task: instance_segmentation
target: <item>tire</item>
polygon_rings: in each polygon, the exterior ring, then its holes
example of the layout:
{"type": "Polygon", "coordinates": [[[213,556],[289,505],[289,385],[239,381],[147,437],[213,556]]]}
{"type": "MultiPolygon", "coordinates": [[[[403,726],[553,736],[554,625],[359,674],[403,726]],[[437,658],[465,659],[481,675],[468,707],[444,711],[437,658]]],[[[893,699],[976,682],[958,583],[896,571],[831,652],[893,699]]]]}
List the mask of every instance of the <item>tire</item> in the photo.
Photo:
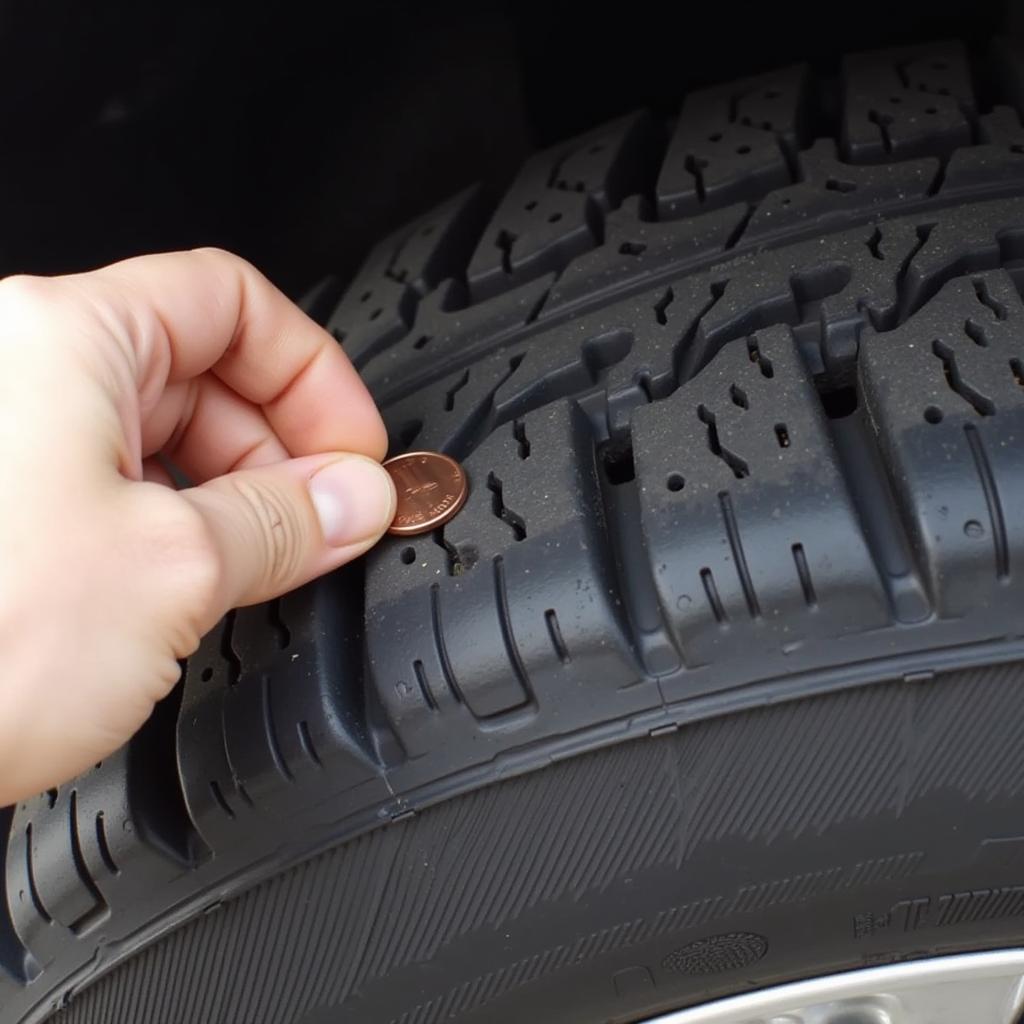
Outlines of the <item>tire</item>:
{"type": "Polygon", "coordinates": [[[973,64],[957,43],[850,56],[829,81],[796,67],[688,96],[672,130],[650,115],[633,115],[530,159],[500,201],[473,188],[380,244],[343,295],[328,281],[308,302],[361,369],[383,407],[394,449],[439,448],[463,460],[472,485],[465,509],[433,536],[386,539],[361,563],[270,605],[231,613],[187,665],[184,683],[129,746],[71,784],[5,812],[6,913],[0,913],[0,1024],[41,1020],[58,1008],[63,1024],[190,1021],[396,1024],[631,1021],[745,989],[857,966],[1024,943],[1024,670],[1024,128],[1024,56],[1004,42],[973,64]]]}

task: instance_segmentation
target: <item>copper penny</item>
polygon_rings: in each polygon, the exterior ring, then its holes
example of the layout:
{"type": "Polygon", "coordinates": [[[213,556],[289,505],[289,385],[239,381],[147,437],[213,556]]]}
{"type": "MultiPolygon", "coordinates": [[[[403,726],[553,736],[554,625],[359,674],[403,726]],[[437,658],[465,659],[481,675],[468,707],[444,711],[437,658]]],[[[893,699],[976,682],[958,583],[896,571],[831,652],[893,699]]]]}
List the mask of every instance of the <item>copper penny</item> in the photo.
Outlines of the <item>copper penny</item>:
{"type": "Polygon", "coordinates": [[[459,463],[447,456],[439,453],[420,451],[403,454],[385,461],[384,466],[391,475],[397,489],[397,511],[388,532],[395,535],[407,536],[423,533],[446,523],[460,510],[469,492],[467,478],[459,463]]]}

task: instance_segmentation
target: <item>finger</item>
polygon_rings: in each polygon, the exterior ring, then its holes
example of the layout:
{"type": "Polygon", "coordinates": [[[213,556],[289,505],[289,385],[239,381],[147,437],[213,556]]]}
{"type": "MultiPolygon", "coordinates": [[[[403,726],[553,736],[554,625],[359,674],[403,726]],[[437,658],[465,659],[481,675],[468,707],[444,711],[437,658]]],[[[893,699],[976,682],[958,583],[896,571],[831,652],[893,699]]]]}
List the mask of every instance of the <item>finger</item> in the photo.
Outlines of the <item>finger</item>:
{"type": "Polygon", "coordinates": [[[271,425],[289,452],[295,455],[332,451],[351,451],[382,459],[387,447],[386,432],[371,396],[338,344],[252,266],[238,257],[216,249],[136,257],[86,275],[64,279],[83,289],[93,289],[88,300],[95,305],[95,284],[100,282],[116,323],[124,325],[137,359],[137,379],[143,406],[154,405],[165,385],[180,382],[211,370],[244,399],[263,408],[271,425]]]}
{"type": "Polygon", "coordinates": [[[190,418],[196,395],[196,381],[192,380],[168,385],[151,407],[140,411],[141,425],[141,443],[143,457],[149,457],[161,451],[181,428],[182,424],[190,418]]]}
{"type": "Polygon", "coordinates": [[[166,399],[178,412],[178,423],[171,425],[160,404],[154,411],[154,418],[160,421],[160,431],[143,431],[144,444],[157,446],[195,482],[200,483],[236,469],[251,468],[287,460],[290,455],[273,430],[261,409],[242,398],[212,374],[204,374],[189,383],[184,403],[171,388],[166,399]]]}
{"type": "Polygon", "coordinates": [[[327,456],[308,456],[275,465],[223,475],[199,487],[180,492],[202,516],[216,552],[218,575],[208,625],[214,624],[228,609],[271,599],[351,560],[377,541],[393,519],[396,497],[391,477],[379,464],[362,456],[334,453],[327,456]]]}
{"type": "Polygon", "coordinates": [[[174,489],[175,485],[174,479],[158,458],[153,457],[143,460],[143,481],[157,483],[174,489]]]}

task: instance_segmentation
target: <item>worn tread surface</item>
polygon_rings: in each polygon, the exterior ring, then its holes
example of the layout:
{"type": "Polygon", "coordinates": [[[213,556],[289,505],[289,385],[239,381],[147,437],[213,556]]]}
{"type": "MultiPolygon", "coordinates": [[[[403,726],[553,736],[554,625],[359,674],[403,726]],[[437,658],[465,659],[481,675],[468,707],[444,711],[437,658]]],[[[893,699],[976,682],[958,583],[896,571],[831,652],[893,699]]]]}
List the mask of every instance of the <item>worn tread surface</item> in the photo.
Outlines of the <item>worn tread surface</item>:
{"type": "MultiPolygon", "coordinates": [[[[953,42],[851,56],[828,82],[801,65],[687,96],[673,125],[639,112],[531,157],[501,200],[471,188],[379,244],[343,295],[327,283],[310,304],[350,355],[381,401],[393,448],[436,447],[464,461],[472,492],[459,516],[431,536],[386,539],[362,562],[270,605],[232,612],[188,663],[184,684],[134,743],[73,783],[2,813],[6,911],[0,913],[0,1023],[40,1019],[72,995],[69,1020],[110,1020],[513,1020],[535,989],[556,1005],[570,966],[679,933],[678,953],[616,981],[626,1011],[661,1003],[662,970],[684,1001],[705,911],[623,920],[597,895],[587,924],[569,914],[562,942],[544,946],[545,917],[636,874],[639,886],[683,886],[686,908],[713,897],[716,842],[864,833],[861,867],[775,867],[779,880],[853,870],[848,888],[888,885],[921,865],[917,847],[878,852],[880,821],[892,812],[913,837],[919,808],[957,786],[975,803],[984,787],[963,760],[920,750],[936,736],[904,707],[920,683],[862,684],[932,676],[943,723],[974,679],[988,716],[1016,682],[1015,668],[974,675],[954,670],[1021,657],[1024,589],[1024,57],[1005,41],[985,57],[986,100],[973,91],[979,63],[953,42]],[[866,717],[847,760],[856,782],[810,759],[834,791],[807,804],[788,767],[767,807],[742,813],[747,770],[774,757],[764,721],[793,749],[812,732],[823,742],[844,700],[866,717]],[[465,863],[461,879],[413,878],[417,844],[465,863]],[[527,915],[530,927],[502,954],[481,937],[527,915]],[[506,892],[482,904],[481,888],[508,856],[506,892]],[[202,911],[211,911],[120,967],[115,963],[202,911]],[[567,763],[454,801],[454,797],[557,761],[567,763]],[[928,761],[926,780],[907,767],[885,773],[912,752],[928,761]],[[742,730],[753,730],[754,761],[735,753],[742,730]],[[221,908],[223,901],[303,860],[289,872],[221,908]],[[648,780],[664,807],[632,802],[648,780]],[[786,699],[795,702],[763,719],[753,708],[786,699]],[[700,720],[671,739],[642,739],[700,720]],[[339,920],[360,937],[339,940],[339,920]]],[[[745,963],[767,954],[729,906],[714,963],[745,963]]],[[[985,718],[969,739],[1007,753],[999,723],[985,718]]],[[[1017,765],[1008,761],[1000,792],[999,814],[1018,797],[1017,765]]],[[[771,954],[763,977],[785,977],[797,960],[771,954]]],[[[837,937],[834,962],[853,962],[837,937]]],[[[751,896],[750,914],[775,905],[751,896]]]]}

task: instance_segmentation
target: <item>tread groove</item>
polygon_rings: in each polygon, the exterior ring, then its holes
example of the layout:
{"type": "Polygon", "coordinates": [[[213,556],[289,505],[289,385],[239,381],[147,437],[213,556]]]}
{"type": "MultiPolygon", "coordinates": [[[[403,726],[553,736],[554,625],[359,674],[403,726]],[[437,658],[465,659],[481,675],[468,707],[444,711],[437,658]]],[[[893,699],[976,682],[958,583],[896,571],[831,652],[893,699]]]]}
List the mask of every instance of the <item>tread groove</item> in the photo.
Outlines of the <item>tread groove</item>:
{"type": "Polygon", "coordinates": [[[749,464],[741,457],[724,447],[721,443],[715,414],[708,409],[704,404],[699,404],[697,411],[698,417],[707,429],[707,441],[710,451],[727,465],[737,479],[742,479],[750,475],[749,464]]]}
{"type": "Polygon", "coordinates": [[[963,379],[955,353],[951,347],[937,338],[932,345],[933,354],[942,362],[945,378],[950,389],[967,403],[980,417],[994,416],[996,410],[994,402],[963,379]]]}
{"type": "Polygon", "coordinates": [[[26,875],[30,898],[35,909],[40,918],[48,925],[53,923],[53,919],[46,909],[40,896],[35,877],[32,849],[33,828],[31,822],[26,827],[25,833],[26,837],[26,875]]]}
{"type": "Polygon", "coordinates": [[[729,619],[719,594],[712,570],[707,567],[700,569],[700,576],[706,597],[716,621],[721,625],[727,624],[729,619]]]}
{"type": "Polygon", "coordinates": [[[267,605],[269,620],[275,636],[279,650],[285,650],[291,645],[291,632],[283,620],[281,612],[281,597],[270,601],[267,605]]]}
{"type": "Polygon", "coordinates": [[[82,933],[102,915],[109,910],[107,902],[92,876],[85,861],[81,845],[78,818],[78,790],[73,788],[70,793],[68,807],[68,824],[70,831],[70,846],[72,859],[77,875],[93,901],[94,906],[70,925],[71,931],[77,934],[82,933]]]}
{"type": "Polygon", "coordinates": [[[231,610],[226,614],[221,640],[221,653],[228,666],[228,684],[233,687],[239,682],[242,670],[242,664],[233,647],[233,635],[237,614],[235,610],[231,610]]]}
{"type": "Polygon", "coordinates": [[[281,776],[290,782],[295,782],[294,777],[283,755],[278,738],[276,725],[273,716],[271,703],[270,676],[264,673],[261,677],[261,705],[267,746],[276,769],[281,776]]]}
{"type": "Polygon", "coordinates": [[[422,661],[417,658],[413,663],[413,670],[422,696],[427,706],[434,711],[438,710],[438,705],[431,690],[422,661]]]}
{"type": "Polygon", "coordinates": [[[556,611],[552,609],[547,609],[544,614],[547,627],[553,647],[560,661],[564,665],[569,664],[572,659],[564,640],[558,620],[556,611]]]}
{"type": "Polygon", "coordinates": [[[120,874],[120,870],[117,865],[110,849],[106,832],[104,811],[97,811],[95,818],[95,825],[97,844],[101,858],[109,871],[115,875],[120,874]]]}
{"type": "Polygon", "coordinates": [[[1008,579],[1010,573],[1009,550],[1004,513],[995,478],[982,436],[975,424],[964,424],[964,430],[984,495],[991,524],[997,578],[1001,581],[1008,579]]]}
{"type": "Polygon", "coordinates": [[[300,744],[304,752],[311,762],[315,764],[318,768],[322,768],[323,764],[312,738],[308,722],[304,720],[300,720],[297,724],[296,728],[300,744]]]}
{"type": "Polygon", "coordinates": [[[751,619],[761,618],[761,611],[742,544],[731,496],[728,491],[721,491],[718,496],[723,520],[738,577],[740,582],[751,619]]]}
{"type": "Polygon", "coordinates": [[[440,588],[437,583],[433,583],[430,588],[431,621],[434,641],[444,680],[455,701],[459,704],[465,704],[465,699],[455,678],[444,637],[443,626],[440,604],[440,588]]]}
{"type": "Polygon", "coordinates": [[[234,819],[236,814],[228,802],[219,784],[216,780],[209,780],[209,789],[215,801],[229,818],[234,819]]]}
{"type": "Polygon", "coordinates": [[[792,546],[792,552],[806,606],[810,609],[817,608],[817,599],[803,544],[797,543],[792,546]]]}
{"type": "Polygon", "coordinates": [[[675,298],[674,289],[670,286],[664,292],[662,296],[653,307],[656,321],[659,325],[663,326],[667,324],[667,311],[675,298]]]}
{"type": "Polygon", "coordinates": [[[508,599],[503,556],[499,555],[493,559],[494,587],[495,598],[501,633],[511,667],[527,699],[532,703],[534,699],[533,691],[514,636],[508,599]]]}
{"type": "Polygon", "coordinates": [[[852,414],[839,418],[825,420],[840,468],[881,581],[885,589],[894,618],[901,622],[921,622],[930,612],[929,599],[921,580],[904,518],[905,510],[897,500],[885,463],[880,452],[875,431],[868,425],[858,398],[858,406],[852,414]]]}
{"type": "Polygon", "coordinates": [[[504,501],[502,480],[492,471],[490,471],[486,483],[487,488],[492,492],[492,511],[495,516],[507,524],[511,530],[515,541],[524,541],[527,537],[526,520],[507,506],[504,501]]]}

